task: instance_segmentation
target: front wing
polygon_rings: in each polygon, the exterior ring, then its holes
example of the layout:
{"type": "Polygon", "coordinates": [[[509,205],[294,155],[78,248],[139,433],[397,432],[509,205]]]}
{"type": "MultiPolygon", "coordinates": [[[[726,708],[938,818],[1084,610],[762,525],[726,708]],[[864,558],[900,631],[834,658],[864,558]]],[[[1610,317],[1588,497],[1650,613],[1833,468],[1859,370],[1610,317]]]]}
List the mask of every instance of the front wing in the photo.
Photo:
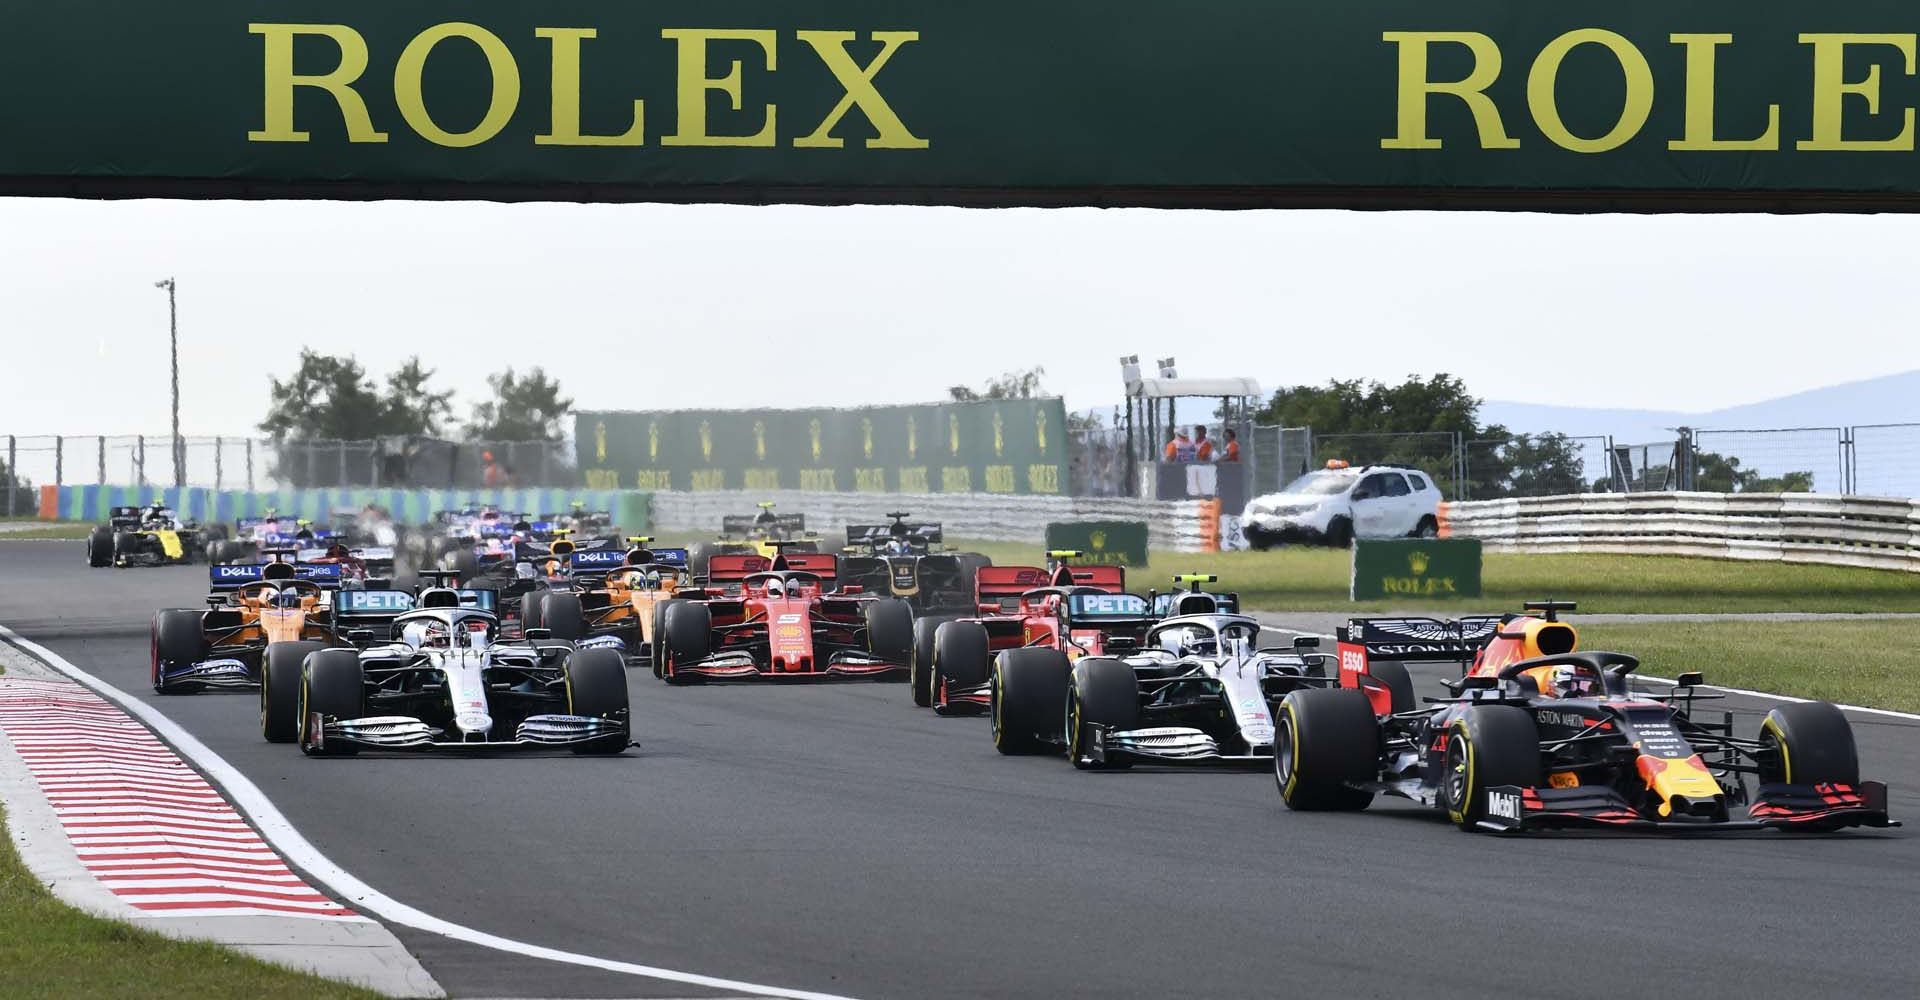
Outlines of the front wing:
{"type": "Polygon", "coordinates": [[[1888,817],[1886,785],[1879,782],[1862,782],[1857,785],[1830,784],[1806,785],[1764,784],[1759,787],[1746,819],[1712,819],[1688,816],[1665,818],[1648,817],[1610,787],[1537,788],[1501,786],[1489,787],[1487,814],[1478,825],[1491,832],[1512,833],[1575,827],[1700,832],[1775,829],[1821,831],[1860,826],[1884,828],[1901,825],[1888,817]]]}
{"type": "Polygon", "coordinates": [[[316,713],[309,717],[307,732],[313,735],[302,743],[302,750],[311,755],[323,755],[340,749],[415,752],[489,753],[562,748],[628,734],[630,724],[624,712],[616,718],[550,714],[528,716],[517,728],[513,739],[465,739],[460,732],[438,729],[410,716],[382,716],[353,719],[326,718],[316,713]]]}

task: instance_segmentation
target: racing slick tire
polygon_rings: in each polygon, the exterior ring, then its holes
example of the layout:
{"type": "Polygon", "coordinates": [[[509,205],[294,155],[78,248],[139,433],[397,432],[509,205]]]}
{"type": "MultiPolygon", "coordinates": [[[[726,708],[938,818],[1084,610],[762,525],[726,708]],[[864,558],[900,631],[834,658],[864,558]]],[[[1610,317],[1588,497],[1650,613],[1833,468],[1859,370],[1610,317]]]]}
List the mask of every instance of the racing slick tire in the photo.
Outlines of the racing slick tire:
{"type": "Polygon", "coordinates": [[[1367,673],[1386,687],[1391,697],[1391,709],[1394,714],[1415,711],[1418,707],[1413,684],[1409,671],[1402,662],[1382,660],[1367,662],[1367,673]]]}
{"type": "Polygon", "coordinates": [[[933,658],[936,633],[940,626],[955,619],[949,616],[935,615],[918,618],[912,624],[912,649],[909,664],[909,685],[913,703],[919,707],[931,707],[934,688],[933,658]]]}
{"type": "Polygon", "coordinates": [[[662,642],[667,654],[662,677],[670,684],[698,683],[698,675],[681,675],[675,667],[682,662],[696,662],[708,656],[711,636],[711,611],[706,605],[692,601],[676,602],[669,605],[663,617],[662,642]]]}
{"type": "Polygon", "coordinates": [[[543,589],[535,589],[522,596],[521,603],[521,624],[523,635],[526,629],[544,628],[543,603],[550,592],[543,589]]]}
{"type": "Polygon", "coordinates": [[[655,601],[651,611],[651,639],[647,644],[648,661],[655,678],[664,678],[663,668],[666,657],[664,642],[664,619],[666,611],[676,602],[670,599],[655,601]]]}
{"type": "Polygon", "coordinates": [[[322,649],[309,655],[302,666],[298,718],[298,735],[303,751],[311,755],[330,755],[349,756],[358,752],[356,746],[338,744],[316,748],[311,745],[317,735],[310,728],[315,714],[346,718],[358,718],[364,715],[365,684],[363,668],[355,649],[322,649]]]}
{"type": "Polygon", "coordinates": [[[700,542],[689,547],[688,554],[688,569],[690,574],[697,579],[707,578],[711,556],[718,550],[712,543],[700,542]]]}
{"type": "Polygon", "coordinates": [[[191,610],[162,610],[153,616],[151,651],[151,682],[156,693],[167,694],[173,691],[163,684],[164,664],[197,663],[206,657],[207,645],[200,612],[191,610]]]}
{"type": "Polygon", "coordinates": [[[1451,821],[1463,830],[1474,830],[1488,812],[1488,787],[1503,786],[1538,787],[1542,782],[1542,761],[1537,724],[1531,710],[1515,705],[1478,705],[1470,707],[1447,728],[1443,771],[1440,778],[1439,801],[1451,821]]]}
{"type": "Polygon", "coordinates": [[[551,592],[539,604],[540,626],[549,630],[553,639],[581,640],[587,637],[587,630],[579,596],[571,593],[551,592]]]}
{"type": "Polygon", "coordinates": [[[1090,756],[1094,726],[1103,726],[1115,731],[1140,729],[1139,684],[1134,670],[1123,661],[1107,657],[1086,657],[1073,664],[1064,723],[1069,758],[1075,768],[1119,770],[1129,768],[1132,762],[1122,759],[1096,763],[1090,756]]]}
{"type": "MultiPolygon", "coordinates": [[[[906,601],[897,599],[884,599],[866,603],[862,610],[867,634],[867,649],[873,657],[897,664],[910,665],[915,643],[912,610],[906,601]]],[[[900,678],[896,671],[881,675],[882,679],[896,680],[900,678]]]]}
{"type": "Polygon", "coordinates": [[[260,700],[261,731],[264,739],[271,743],[292,743],[299,737],[301,676],[302,666],[307,655],[325,649],[324,643],[310,641],[270,643],[262,657],[260,700]]]}
{"type": "Polygon", "coordinates": [[[139,550],[139,536],[131,532],[120,531],[113,534],[113,561],[118,563],[125,559],[135,556],[139,550]]]}
{"type": "Polygon", "coordinates": [[[1356,811],[1368,807],[1375,793],[1352,785],[1375,780],[1381,750],[1378,723],[1366,694],[1358,689],[1306,688],[1288,693],[1275,715],[1275,777],[1281,799],[1289,809],[1299,811],[1356,811]]]}
{"type": "Polygon", "coordinates": [[[1829,783],[1856,785],[1860,782],[1857,749],[1851,725],[1841,711],[1832,704],[1821,702],[1783,704],[1771,709],[1761,726],[1759,738],[1773,752],[1759,756],[1759,783],[1806,785],[1829,783]]]}
{"type": "Polygon", "coordinates": [[[1353,532],[1351,520],[1344,516],[1336,516],[1330,520],[1325,536],[1327,544],[1336,548],[1350,548],[1353,540],[1353,532]]]}
{"type": "Polygon", "coordinates": [[[569,715],[619,719],[620,724],[616,733],[571,746],[572,753],[586,755],[609,755],[622,753],[630,743],[629,698],[624,660],[617,651],[609,649],[587,649],[573,652],[566,661],[565,673],[569,715]]]}
{"type": "Polygon", "coordinates": [[[994,663],[986,628],[977,622],[951,621],[935,629],[929,684],[929,703],[939,715],[955,714],[959,708],[940,697],[942,691],[960,688],[976,688],[991,681],[994,663]]]}
{"type": "Polygon", "coordinates": [[[97,526],[91,530],[87,540],[87,564],[93,568],[101,568],[111,565],[114,553],[115,536],[111,528],[104,526],[97,526]]]}
{"type": "Polygon", "coordinates": [[[463,548],[444,557],[442,561],[444,566],[456,574],[456,585],[460,587],[469,587],[479,570],[479,558],[471,549],[463,548]]]}
{"type": "Polygon", "coordinates": [[[1070,666],[1064,653],[1051,649],[1028,647],[1003,651],[993,662],[991,676],[991,706],[992,734],[996,750],[1005,755],[1027,755],[1057,752],[1055,741],[1064,718],[1070,677],[1070,666]]]}

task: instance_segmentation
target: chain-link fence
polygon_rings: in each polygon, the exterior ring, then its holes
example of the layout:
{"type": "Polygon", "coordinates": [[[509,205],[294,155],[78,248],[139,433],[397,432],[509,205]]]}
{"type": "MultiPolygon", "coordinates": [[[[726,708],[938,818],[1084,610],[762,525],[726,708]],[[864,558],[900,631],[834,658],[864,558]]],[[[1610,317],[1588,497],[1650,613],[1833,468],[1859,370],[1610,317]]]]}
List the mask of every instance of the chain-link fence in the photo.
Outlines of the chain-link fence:
{"type": "Polygon", "coordinates": [[[1789,492],[1846,493],[1847,468],[1846,431],[1838,427],[1775,429],[1704,429],[1691,432],[1693,462],[1690,489],[1712,492],[1789,492]]]}
{"type": "Polygon", "coordinates": [[[1848,429],[1847,446],[1849,477],[1843,492],[1873,496],[1920,497],[1920,423],[1860,425],[1848,429]]]}

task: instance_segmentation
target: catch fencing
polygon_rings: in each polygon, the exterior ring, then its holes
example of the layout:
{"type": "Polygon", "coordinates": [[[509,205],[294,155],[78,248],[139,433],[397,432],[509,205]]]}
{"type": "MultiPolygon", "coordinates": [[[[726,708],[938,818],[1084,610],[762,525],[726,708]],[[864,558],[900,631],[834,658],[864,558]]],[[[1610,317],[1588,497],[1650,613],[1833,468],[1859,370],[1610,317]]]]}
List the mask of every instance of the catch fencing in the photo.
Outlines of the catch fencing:
{"type": "Polygon", "coordinates": [[[1593,494],[1448,503],[1443,534],[1480,539],[1488,550],[1532,553],[1583,552],[1669,555],[1826,564],[1920,572],[1920,501],[1900,498],[1847,497],[1796,493],[1738,494],[1670,491],[1632,494],[1593,494]]]}

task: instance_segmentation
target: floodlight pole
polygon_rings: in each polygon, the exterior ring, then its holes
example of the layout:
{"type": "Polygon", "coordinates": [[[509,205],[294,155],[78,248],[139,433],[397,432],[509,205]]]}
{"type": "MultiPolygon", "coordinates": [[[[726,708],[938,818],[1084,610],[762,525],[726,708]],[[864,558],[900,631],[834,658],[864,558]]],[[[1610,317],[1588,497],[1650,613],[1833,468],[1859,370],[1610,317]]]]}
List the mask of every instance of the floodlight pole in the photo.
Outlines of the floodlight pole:
{"type": "Polygon", "coordinates": [[[176,283],[174,278],[170,277],[154,283],[155,287],[166,289],[169,300],[169,325],[171,380],[171,445],[175,488],[184,486],[183,448],[179,423],[180,395],[177,338],[177,316],[176,283]]]}

